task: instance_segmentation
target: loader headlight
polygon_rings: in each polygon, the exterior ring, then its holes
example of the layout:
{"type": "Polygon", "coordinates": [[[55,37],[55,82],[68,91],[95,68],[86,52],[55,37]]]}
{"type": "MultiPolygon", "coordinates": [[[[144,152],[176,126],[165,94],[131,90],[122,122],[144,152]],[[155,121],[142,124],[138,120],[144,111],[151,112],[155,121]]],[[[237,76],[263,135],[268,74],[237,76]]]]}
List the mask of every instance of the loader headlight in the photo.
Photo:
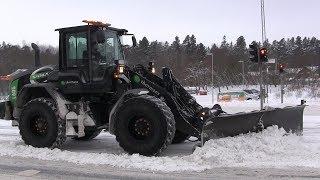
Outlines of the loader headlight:
{"type": "Polygon", "coordinates": [[[119,66],[119,74],[125,73],[124,72],[124,66],[119,66]]]}
{"type": "Polygon", "coordinates": [[[148,66],[149,64],[148,68],[151,73],[155,74],[156,71],[154,66],[154,62],[149,62],[148,66]]]}
{"type": "Polygon", "coordinates": [[[115,60],[116,68],[116,72],[115,70],[114,76],[115,78],[119,78],[120,75],[124,73],[125,69],[124,61],[122,60],[117,60],[116,62],[115,60]]]}
{"type": "Polygon", "coordinates": [[[118,65],[115,74],[114,72],[114,76],[115,78],[119,78],[122,73],[123,75],[125,68],[125,66],[123,65],[118,65]]]}
{"type": "Polygon", "coordinates": [[[206,118],[210,116],[211,114],[210,109],[208,108],[203,108],[199,113],[199,117],[202,118],[206,118]]]}

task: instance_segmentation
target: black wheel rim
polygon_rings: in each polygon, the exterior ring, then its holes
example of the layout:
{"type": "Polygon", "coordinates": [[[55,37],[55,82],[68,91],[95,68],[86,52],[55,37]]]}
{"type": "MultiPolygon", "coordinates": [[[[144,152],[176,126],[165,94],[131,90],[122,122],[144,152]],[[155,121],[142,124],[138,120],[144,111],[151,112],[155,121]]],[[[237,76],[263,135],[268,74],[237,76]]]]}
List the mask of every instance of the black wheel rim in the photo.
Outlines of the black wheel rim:
{"type": "Polygon", "coordinates": [[[48,121],[43,116],[37,115],[35,116],[31,119],[30,124],[31,131],[33,135],[43,137],[47,135],[48,131],[48,121]]]}
{"type": "Polygon", "coordinates": [[[129,131],[131,136],[138,140],[145,140],[152,136],[153,132],[152,122],[147,118],[143,117],[133,117],[129,122],[129,131]]]}

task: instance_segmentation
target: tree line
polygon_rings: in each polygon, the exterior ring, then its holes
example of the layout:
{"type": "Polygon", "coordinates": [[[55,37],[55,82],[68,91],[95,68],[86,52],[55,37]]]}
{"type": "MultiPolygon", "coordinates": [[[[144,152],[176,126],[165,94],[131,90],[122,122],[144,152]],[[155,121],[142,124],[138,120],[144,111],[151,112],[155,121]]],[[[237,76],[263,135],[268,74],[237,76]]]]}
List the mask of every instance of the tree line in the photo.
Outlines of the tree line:
{"type": "MultiPolygon", "coordinates": [[[[246,83],[252,84],[256,84],[257,78],[249,73],[257,70],[257,65],[249,61],[248,44],[242,35],[234,42],[228,42],[226,36],[223,37],[221,42],[208,47],[198,41],[194,35],[188,35],[181,40],[177,35],[171,43],[168,42],[150,41],[144,36],[138,43],[136,47],[131,47],[124,49],[128,65],[142,64],[147,65],[149,61],[155,62],[157,73],[161,74],[161,68],[165,66],[171,68],[175,76],[183,85],[198,86],[211,85],[212,68],[211,53],[213,56],[213,78],[215,86],[237,85],[242,83],[242,64],[238,61],[244,61],[246,83]]],[[[267,48],[269,52],[269,58],[273,58],[286,65],[286,67],[294,67],[317,66],[319,74],[320,58],[320,40],[314,37],[301,37],[299,36],[286,39],[276,40],[272,42],[267,41],[262,45],[267,48]]],[[[29,45],[18,46],[3,42],[0,46],[0,75],[11,73],[17,69],[28,68],[32,67],[34,62],[34,53],[29,45]]],[[[58,48],[50,46],[40,46],[41,52],[40,56],[42,64],[58,64],[58,48]]],[[[270,64],[269,70],[274,70],[275,66],[270,64]]],[[[271,78],[265,80],[275,83],[271,78]]]]}
{"type": "MultiPolygon", "coordinates": [[[[130,64],[142,64],[146,65],[148,61],[154,61],[159,70],[164,66],[170,67],[173,71],[176,77],[185,85],[197,86],[210,85],[211,81],[212,70],[211,53],[213,56],[213,79],[214,86],[224,86],[242,84],[242,60],[244,64],[245,83],[250,84],[257,84],[258,78],[254,75],[249,74],[248,72],[256,72],[258,68],[256,64],[249,61],[248,44],[244,37],[240,36],[235,42],[228,42],[226,36],[222,37],[222,42],[218,44],[214,44],[210,47],[206,47],[201,43],[197,43],[195,35],[188,35],[182,40],[177,36],[172,43],[166,42],[150,41],[145,37],[139,42],[137,47],[131,47],[126,51],[127,59],[130,64]]],[[[286,68],[296,68],[310,66],[317,66],[319,75],[320,59],[320,40],[314,37],[311,38],[298,36],[286,39],[274,40],[271,44],[268,40],[262,45],[268,49],[268,57],[277,60],[277,62],[285,64],[286,68]]],[[[269,73],[268,77],[264,77],[269,84],[275,84],[280,83],[275,73],[269,73]]],[[[264,70],[268,68],[269,72],[275,72],[276,65],[266,64],[264,70]]]]}

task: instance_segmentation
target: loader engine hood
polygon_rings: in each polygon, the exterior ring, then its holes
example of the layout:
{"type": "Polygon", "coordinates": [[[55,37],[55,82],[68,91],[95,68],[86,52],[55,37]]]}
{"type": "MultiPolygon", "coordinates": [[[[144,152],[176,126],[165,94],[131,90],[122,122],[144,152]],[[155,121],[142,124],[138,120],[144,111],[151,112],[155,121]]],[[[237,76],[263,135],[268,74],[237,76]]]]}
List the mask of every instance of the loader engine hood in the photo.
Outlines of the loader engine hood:
{"type": "Polygon", "coordinates": [[[45,66],[38,69],[32,72],[32,74],[30,76],[30,83],[32,84],[39,83],[43,83],[47,81],[47,78],[50,74],[56,67],[52,65],[47,65],[49,66],[45,66]]]}
{"type": "Polygon", "coordinates": [[[9,88],[9,100],[14,104],[15,104],[18,94],[22,87],[27,84],[32,83],[30,84],[41,83],[46,82],[49,75],[51,71],[53,71],[56,67],[57,66],[50,65],[49,66],[45,66],[37,69],[34,68],[30,69],[20,69],[9,75],[10,79],[9,88]]]}
{"type": "Polygon", "coordinates": [[[29,77],[32,72],[32,70],[26,69],[19,69],[13,73],[9,75],[8,76],[10,80],[9,85],[9,100],[14,104],[15,104],[17,97],[19,89],[25,84],[30,82],[28,80],[29,77]]]}

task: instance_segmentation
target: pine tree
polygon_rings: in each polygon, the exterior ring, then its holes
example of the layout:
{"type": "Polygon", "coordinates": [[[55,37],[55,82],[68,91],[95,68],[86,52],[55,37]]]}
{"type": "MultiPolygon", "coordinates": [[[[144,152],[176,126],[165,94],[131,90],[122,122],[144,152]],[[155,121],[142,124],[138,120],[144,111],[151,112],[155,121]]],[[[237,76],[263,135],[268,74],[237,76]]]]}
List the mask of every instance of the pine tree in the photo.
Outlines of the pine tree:
{"type": "Polygon", "coordinates": [[[145,37],[143,37],[141,41],[139,41],[138,51],[139,55],[140,59],[139,57],[140,62],[138,63],[147,64],[150,58],[149,43],[148,39],[145,37]]]}
{"type": "Polygon", "coordinates": [[[196,55],[197,61],[204,61],[205,57],[206,59],[207,54],[206,47],[201,43],[197,46],[197,50],[196,55]]]}
{"type": "Polygon", "coordinates": [[[301,52],[303,51],[302,44],[302,40],[300,36],[299,35],[296,39],[295,44],[294,55],[296,56],[300,56],[304,53],[301,52]]]}
{"type": "Polygon", "coordinates": [[[233,51],[233,55],[239,60],[243,60],[243,61],[248,59],[248,53],[246,45],[245,38],[242,36],[240,36],[237,40],[235,45],[233,49],[234,49],[233,51]]]}
{"type": "Polygon", "coordinates": [[[220,48],[223,49],[228,49],[229,48],[229,44],[227,42],[225,34],[223,37],[223,40],[222,40],[220,48]]]}
{"type": "Polygon", "coordinates": [[[171,46],[172,46],[172,47],[175,60],[177,68],[182,68],[182,46],[181,48],[180,40],[178,36],[176,36],[175,38],[175,42],[174,40],[171,46]]]}
{"type": "Polygon", "coordinates": [[[283,62],[284,61],[286,61],[288,56],[288,48],[286,42],[286,41],[284,38],[282,39],[277,43],[276,52],[277,50],[276,54],[278,55],[278,59],[283,62]]]}

